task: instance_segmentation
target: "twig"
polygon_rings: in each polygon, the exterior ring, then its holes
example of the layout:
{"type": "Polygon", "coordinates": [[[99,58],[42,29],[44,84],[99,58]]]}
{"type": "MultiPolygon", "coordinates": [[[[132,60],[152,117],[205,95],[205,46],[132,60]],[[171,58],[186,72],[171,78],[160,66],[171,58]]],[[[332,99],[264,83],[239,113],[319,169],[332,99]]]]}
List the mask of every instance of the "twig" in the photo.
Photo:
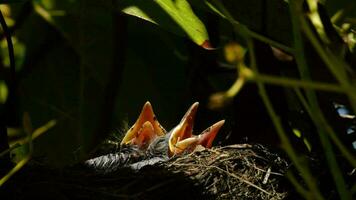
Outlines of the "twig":
{"type": "MultiPolygon", "coordinates": [[[[275,172],[270,171],[270,174],[281,176],[285,176],[283,174],[275,172]]],[[[265,170],[261,169],[254,165],[252,166],[257,170],[264,172],[268,172],[265,170]]]]}
{"type": "Polygon", "coordinates": [[[271,174],[271,168],[269,167],[263,180],[262,184],[266,184],[271,174]]]}

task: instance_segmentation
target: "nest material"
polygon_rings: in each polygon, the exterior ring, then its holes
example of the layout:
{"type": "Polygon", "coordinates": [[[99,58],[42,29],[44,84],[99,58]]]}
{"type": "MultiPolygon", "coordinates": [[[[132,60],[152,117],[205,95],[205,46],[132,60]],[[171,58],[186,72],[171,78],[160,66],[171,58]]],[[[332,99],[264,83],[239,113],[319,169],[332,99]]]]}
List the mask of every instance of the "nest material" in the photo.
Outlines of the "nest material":
{"type": "Polygon", "coordinates": [[[138,170],[127,167],[123,167],[109,173],[101,174],[80,165],[66,169],[58,170],[35,164],[29,165],[11,179],[4,187],[0,188],[0,196],[9,199],[28,199],[32,198],[39,199],[63,199],[67,200],[86,199],[158,199],[263,199],[282,199],[286,197],[291,188],[283,176],[288,166],[287,162],[276,154],[272,153],[261,145],[240,144],[209,149],[198,149],[192,153],[178,156],[152,165],[148,164],[138,170]]]}
{"type": "Polygon", "coordinates": [[[189,154],[175,158],[163,164],[166,168],[175,173],[183,173],[204,187],[204,192],[213,195],[218,199],[284,199],[288,194],[283,183],[285,180],[284,174],[288,166],[287,162],[276,154],[272,153],[260,145],[238,144],[233,145],[208,149],[201,149],[189,154]]]}

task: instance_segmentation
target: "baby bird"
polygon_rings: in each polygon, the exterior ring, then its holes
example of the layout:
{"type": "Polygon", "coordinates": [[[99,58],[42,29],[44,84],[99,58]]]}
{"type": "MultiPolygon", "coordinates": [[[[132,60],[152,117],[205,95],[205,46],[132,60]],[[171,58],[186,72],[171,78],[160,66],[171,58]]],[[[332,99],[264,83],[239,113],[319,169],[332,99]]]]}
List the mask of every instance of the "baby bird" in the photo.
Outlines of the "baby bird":
{"type": "Polygon", "coordinates": [[[226,120],[222,120],[214,124],[205,130],[201,134],[195,135],[193,133],[193,127],[196,114],[199,103],[197,102],[192,105],[185,114],[178,125],[168,132],[161,126],[154,113],[150,102],[146,102],[143,107],[141,112],[138,118],[134,124],[126,133],[120,144],[121,146],[121,151],[97,157],[86,161],[85,164],[90,167],[104,173],[111,172],[120,167],[128,166],[133,169],[137,170],[144,166],[153,164],[167,160],[171,157],[176,156],[185,152],[192,152],[199,146],[206,148],[210,148],[218,132],[226,120]]]}
{"type": "Polygon", "coordinates": [[[199,145],[206,148],[210,148],[215,137],[225,121],[222,120],[214,124],[198,135],[193,135],[193,127],[196,114],[199,103],[197,102],[192,105],[185,114],[177,126],[167,133],[158,121],[149,102],[146,102],[135,124],[126,132],[125,136],[121,142],[121,145],[132,145],[144,150],[151,150],[156,148],[165,150],[166,155],[170,157],[176,155],[178,155],[184,152],[191,152],[199,145]]]}

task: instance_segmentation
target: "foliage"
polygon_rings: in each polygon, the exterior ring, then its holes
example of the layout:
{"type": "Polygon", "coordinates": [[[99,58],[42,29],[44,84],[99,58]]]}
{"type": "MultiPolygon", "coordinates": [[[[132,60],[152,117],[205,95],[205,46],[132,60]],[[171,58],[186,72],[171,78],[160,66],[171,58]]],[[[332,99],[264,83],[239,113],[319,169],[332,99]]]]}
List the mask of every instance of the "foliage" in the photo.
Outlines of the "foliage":
{"type": "MultiPolygon", "coordinates": [[[[350,106],[351,113],[356,113],[355,72],[355,4],[347,1],[327,1],[323,4],[310,0],[271,1],[253,0],[203,0],[112,1],[76,0],[45,0],[19,1],[0,1],[0,4],[15,3],[1,7],[13,38],[17,90],[13,91],[10,66],[7,50],[10,46],[1,45],[1,72],[5,72],[0,78],[0,111],[4,112],[13,96],[18,100],[17,108],[5,114],[16,129],[8,129],[17,137],[22,137],[22,146],[29,143],[29,150],[24,152],[17,166],[28,160],[30,153],[48,156],[50,164],[63,165],[85,159],[96,145],[105,138],[113,127],[131,116],[124,116],[130,111],[138,109],[142,102],[148,99],[161,106],[158,110],[171,126],[180,107],[172,108],[172,104],[189,96],[189,87],[192,81],[186,72],[195,71],[188,66],[194,58],[184,38],[188,38],[196,44],[207,49],[211,49],[207,16],[214,16],[219,20],[222,42],[238,40],[225,47],[228,65],[237,70],[237,79],[226,92],[218,92],[210,96],[209,108],[218,109],[229,105],[250,82],[255,83],[260,96],[281,141],[281,145],[299,173],[289,172],[288,177],[302,197],[309,199],[325,199],[314,175],[308,157],[318,148],[322,149],[320,156],[325,156],[325,164],[328,168],[340,199],[351,199],[355,192],[355,184],[345,181],[347,174],[339,161],[347,161],[352,168],[356,168],[356,158],[340,139],[340,134],[331,123],[321,97],[331,93],[330,102],[342,95],[343,102],[350,106]],[[304,111],[311,120],[315,131],[311,133],[319,139],[319,146],[313,146],[307,138],[304,142],[310,152],[306,154],[297,150],[292,141],[295,136],[289,135],[273,98],[268,91],[271,84],[280,87],[291,93],[288,110],[304,111]],[[297,66],[292,76],[264,73],[270,67],[259,62],[256,45],[259,41],[268,45],[276,52],[281,52],[279,58],[295,62],[297,66]],[[141,21],[124,16],[120,13],[131,15],[162,27],[166,32],[141,21]],[[33,145],[31,140],[44,132],[48,132],[33,145]],[[316,69],[327,72],[328,78],[315,74],[316,69]],[[312,55],[319,58],[320,62],[315,62],[312,55]],[[32,132],[32,125],[40,128],[32,132]],[[331,20],[326,13],[334,14],[331,20]],[[31,116],[32,123],[26,123],[31,116]]],[[[212,81],[215,88],[222,90],[228,84],[224,76],[220,84],[212,81]]],[[[299,127],[293,127],[296,134],[303,135],[299,127]]],[[[10,150],[18,148],[15,143],[10,143],[10,150]]],[[[2,39],[8,33],[2,31],[2,39]]]]}

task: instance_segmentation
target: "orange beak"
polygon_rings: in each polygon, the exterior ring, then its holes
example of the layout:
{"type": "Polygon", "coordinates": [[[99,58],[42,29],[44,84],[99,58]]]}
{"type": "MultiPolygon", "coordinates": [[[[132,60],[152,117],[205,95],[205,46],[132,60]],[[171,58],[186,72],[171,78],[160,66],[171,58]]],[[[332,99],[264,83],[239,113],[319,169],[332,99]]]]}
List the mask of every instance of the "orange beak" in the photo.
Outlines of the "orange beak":
{"type": "Polygon", "coordinates": [[[225,122],[225,120],[222,120],[214,124],[205,130],[199,135],[197,136],[198,141],[198,145],[201,145],[206,148],[211,148],[213,142],[218,132],[225,122]]]}
{"type": "Polygon", "coordinates": [[[179,154],[185,151],[193,151],[198,144],[206,148],[210,148],[212,145],[212,143],[216,136],[218,132],[224,123],[224,120],[218,122],[208,128],[199,135],[192,135],[193,129],[194,121],[197,110],[199,104],[196,102],[190,107],[184,116],[179,124],[171,131],[169,141],[169,151],[168,153],[170,157],[174,155],[179,154]]]}
{"type": "Polygon", "coordinates": [[[150,102],[146,102],[142,109],[142,110],[137,120],[133,126],[127,131],[122,141],[121,140],[121,145],[136,145],[140,148],[146,148],[156,137],[165,135],[166,131],[160,124],[156,118],[151,105],[150,102]]]}

